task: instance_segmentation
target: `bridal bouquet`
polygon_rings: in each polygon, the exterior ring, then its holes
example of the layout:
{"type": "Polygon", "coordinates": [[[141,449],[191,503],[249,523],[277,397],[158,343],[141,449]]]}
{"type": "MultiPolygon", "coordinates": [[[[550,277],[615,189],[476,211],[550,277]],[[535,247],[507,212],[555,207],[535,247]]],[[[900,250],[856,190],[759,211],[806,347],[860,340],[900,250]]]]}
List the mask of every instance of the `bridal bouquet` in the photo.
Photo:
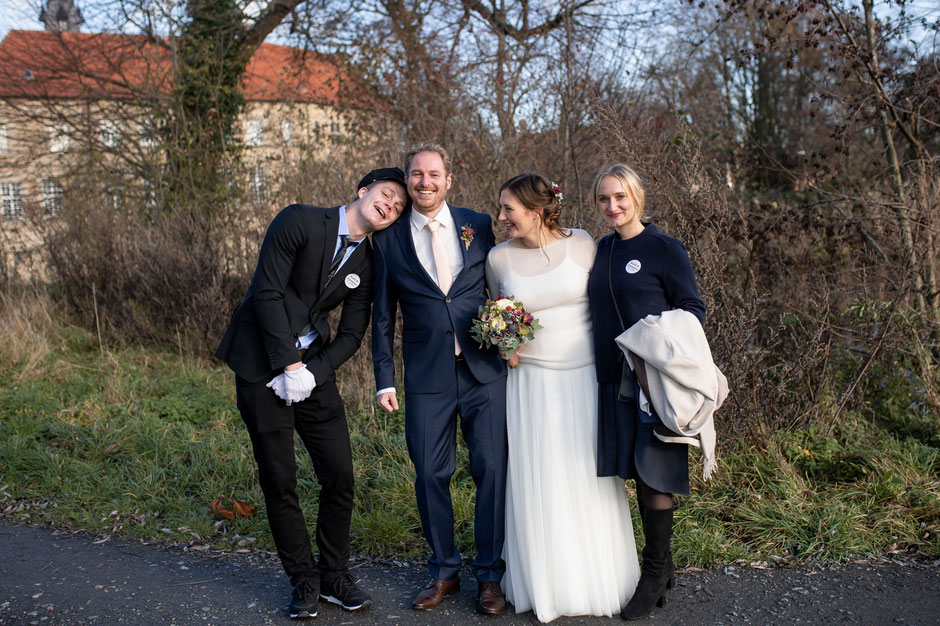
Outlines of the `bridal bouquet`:
{"type": "Polygon", "coordinates": [[[514,300],[512,295],[495,300],[487,300],[485,304],[480,306],[478,310],[478,316],[472,321],[471,336],[483,347],[495,346],[511,357],[520,345],[529,341],[534,338],[534,331],[542,328],[531,314],[526,311],[522,303],[514,300]]]}

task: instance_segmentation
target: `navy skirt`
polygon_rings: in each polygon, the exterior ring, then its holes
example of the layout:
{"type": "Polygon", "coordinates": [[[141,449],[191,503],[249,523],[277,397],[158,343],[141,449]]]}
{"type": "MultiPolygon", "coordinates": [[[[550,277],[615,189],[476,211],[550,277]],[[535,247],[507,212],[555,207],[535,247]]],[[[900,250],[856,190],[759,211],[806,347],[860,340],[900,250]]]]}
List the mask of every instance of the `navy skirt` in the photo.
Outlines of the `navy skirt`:
{"type": "Polygon", "coordinates": [[[639,479],[652,488],[664,493],[689,495],[688,445],[662,442],[653,433],[653,422],[659,418],[652,417],[639,410],[635,399],[624,403],[619,400],[619,383],[599,383],[598,443],[597,451],[598,477],[617,476],[624,479],[639,479]]]}

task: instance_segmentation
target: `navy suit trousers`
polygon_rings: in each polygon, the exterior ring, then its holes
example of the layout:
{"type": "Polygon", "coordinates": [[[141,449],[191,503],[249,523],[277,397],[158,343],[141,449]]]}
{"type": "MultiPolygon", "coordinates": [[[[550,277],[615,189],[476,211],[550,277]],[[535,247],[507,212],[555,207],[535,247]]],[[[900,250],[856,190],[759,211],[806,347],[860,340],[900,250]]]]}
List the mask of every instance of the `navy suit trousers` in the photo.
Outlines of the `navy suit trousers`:
{"type": "Polygon", "coordinates": [[[477,556],[472,565],[475,577],[480,581],[499,581],[505,569],[502,554],[504,536],[506,471],[508,450],[505,417],[506,377],[487,384],[477,382],[464,361],[458,359],[451,387],[439,393],[406,393],[406,437],[409,453],[416,470],[415,492],[423,529],[433,553],[428,561],[432,578],[453,579],[458,573],[462,562],[454,541],[454,516],[449,485],[456,468],[456,431],[458,415],[464,439],[469,451],[471,475],[476,485],[475,534],[477,556]]]}

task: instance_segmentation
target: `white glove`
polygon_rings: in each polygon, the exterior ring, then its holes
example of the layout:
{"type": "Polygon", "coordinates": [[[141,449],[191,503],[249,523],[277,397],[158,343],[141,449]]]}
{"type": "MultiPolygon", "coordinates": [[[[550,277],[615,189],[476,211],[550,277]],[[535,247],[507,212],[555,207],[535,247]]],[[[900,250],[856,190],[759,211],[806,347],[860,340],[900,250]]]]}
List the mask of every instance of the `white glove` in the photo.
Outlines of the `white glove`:
{"type": "Polygon", "coordinates": [[[315,376],[305,367],[301,367],[291,371],[286,371],[282,374],[285,378],[285,389],[288,395],[287,402],[299,402],[306,399],[312,392],[316,385],[315,376]]]}
{"type": "Polygon", "coordinates": [[[284,374],[280,374],[267,383],[266,386],[271,389],[277,396],[283,400],[287,400],[287,396],[285,388],[284,374]]]}
{"type": "Polygon", "coordinates": [[[273,390],[276,395],[285,401],[287,405],[304,400],[310,395],[316,385],[315,377],[306,367],[302,367],[295,370],[284,372],[270,381],[267,386],[273,390]]]}

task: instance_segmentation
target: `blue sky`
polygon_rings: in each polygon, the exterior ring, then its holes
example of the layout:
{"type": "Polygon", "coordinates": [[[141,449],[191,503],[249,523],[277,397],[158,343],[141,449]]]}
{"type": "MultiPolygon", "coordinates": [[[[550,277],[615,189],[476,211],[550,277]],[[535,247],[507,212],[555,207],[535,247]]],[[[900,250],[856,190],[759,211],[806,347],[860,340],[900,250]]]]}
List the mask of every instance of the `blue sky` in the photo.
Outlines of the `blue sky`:
{"type": "MultiPolygon", "coordinates": [[[[12,29],[38,30],[42,27],[38,19],[43,0],[0,0],[0,40],[12,29]]],[[[86,32],[94,32],[106,29],[111,30],[103,14],[104,8],[107,3],[84,0],[75,0],[87,22],[82,30],[86,32]]],[[[912,15],[925,16],[929,21],[937,20],[940,12],[940,3],[935,0],[911,0],[907,8],[912,15]]],[[[884,2],[876,0],[876,13],[884,16],[895,11],[885,7],[884,2]]],[[[937,46],[938,42],[931,39],[931,34],[924,32],[922,37],[916,37],[929,47],[937,46]]],[[[665,0],[666,3],[672,2],[680,4],[682,0],[665,0]]],[[[173,0],[156,0],[169,4],[173,0]]],[[[256,7],[260,2],[252,2],[256,7]]]]}
{"type": "MultiPolygon", "coordinates": [[[[43,27],[38,19],[42,6],[48,0],[0,0],[0,40],[12,29],[39,30],[43,27]]],[[[104,30],[111,31],[115,30],[110,18],[105,14],[106,9],[114,10],[116,2],[96,2],[92,0],[74,0],[86,21],[82,28],[82,32],[100,32],[104,30]]],[[[183,6],[184,0],[155,0],[164,6],[183,6]]],[[[248,11],[257,10],[258,2],[249,2],[248,11]]]]}
{"type": "Polygon", "coordinates": [[[35,29],[39,27],[38,17],[39,13],[38,3],[30,0],[0,0],[0,38],[6,35],[9,30],[14,29],[35,29]]]}

